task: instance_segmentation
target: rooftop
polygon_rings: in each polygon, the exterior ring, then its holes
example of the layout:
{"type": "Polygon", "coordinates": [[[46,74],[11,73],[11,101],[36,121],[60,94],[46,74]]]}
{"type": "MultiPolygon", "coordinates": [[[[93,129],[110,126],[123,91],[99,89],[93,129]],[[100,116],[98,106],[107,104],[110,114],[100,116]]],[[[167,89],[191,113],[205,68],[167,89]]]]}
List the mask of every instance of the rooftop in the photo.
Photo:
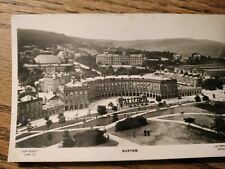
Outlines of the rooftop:
{"type": "Polygon", "coordinates": [[[36,63],[44,64],[55,63],[60,63],[61,61],[59,57],[52,54],[41,54],[39,55],[34,58],[34,59],[36,63]]]}
{"type": "Polygon", "coordinates": [[[111,75],[113,76],[108,76],[102,77],[104,76],[99,76],[91,78],[82,79],[79,81],[72,82],[74,81],[72,81],[66,84],[65,86],[68,87],[80,87],[86,85],[87,82],[89,82],[97,80],[115,79],[148,79],[161,81],[164,80],[171,80],[171,78],[164,77],[153,75],[155,74],[146,74],[142,76],[138,75],[129,75],[131,76],[125,75],[121,75],[117,76],[111,75]]]}
{"type": "Polygon", "coordinates": [[[29,95],[27,95],[25,96],[21,98],[20,98],[19,102],[25,102],[33,100],[39,99],[39,98],[29,95]]]}

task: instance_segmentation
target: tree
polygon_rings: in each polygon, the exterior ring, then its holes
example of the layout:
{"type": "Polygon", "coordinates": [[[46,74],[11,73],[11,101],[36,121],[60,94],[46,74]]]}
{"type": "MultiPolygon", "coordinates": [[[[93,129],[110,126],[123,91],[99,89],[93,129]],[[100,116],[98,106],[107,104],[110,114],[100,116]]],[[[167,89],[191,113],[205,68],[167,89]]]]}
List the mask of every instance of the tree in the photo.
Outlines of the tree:
{"type": "Polygon", "coordinates": [[[199,95],[196,95],[195,100],[197,102],[201,102],[201,99],[199,95]]]}
{"type": "Polygon", "coordinates": [[[52,120],[49,119],[46,121],[46,125],[49,131],[50,126],[53,124],[52,120]]]}
{"type": "Polygon", "coordinates": [[[114,105],[111,101],[108,105],[109,107],[113,107],[114,105]]]}
{"type": "Polygon", "coordinates": [[[67,131],[64,131],[63,136],[63,147],[73,147],[75,144],[75,140],[70,136],[69,131],[65,130],[67,131]]]}
{"type": "Polygon", "coordinates": [[[119,107],[123,107],[123,98],[121,97],[118,98],[118,104],[121,106],[119,107]]]}
{"type": "Polygon", "coordinates": [[[117,111],[118,110],[117,106],[113,106],[112,109],[113,111],[117,111]]]}
{"type": "Polygon", "coordinates": [[[97,112],[101,115],[106,114],[107,113],[106,108],[106,106],[98,105],[97,110],[97,112]]]}
{"type": "Polygon", "coordinates": [[[223,82],[220,78],[219,80],[219,77],[215,77],[214,79],[207,79],[203,82],[202,87],[207,90],[216,90],[218,88],[219,89],[223,89],[223,82]]]}
{"type": "Polygon", "coordinates": [[[106,75],[114,75],[115,73],[113,67],[111,65],[107,67],[103,73],[106,75]]]}
{"type": "Polygon", "coordinates": [[[213,129],[215,129],[215,130],[218,134],[223,133],[225,133],[225,122],[224,118],[220,115],[218,115],[214,118],[213,129]]]}
{"type": "Polygon", "coordinates": [[[49,116],[45,116],[44,119],[44,120],[48,121],[49,120],[49,116]]]}
{"type": "Polygon", "coordinates": [[[162,100],[161,96],[156,96],[156,101],[161,102],[159,101],[163,101],[162,100]]]}
{"type": "Polygon", "coordinates": [[[63,113],[59,113],[58,116],[59,123],[64,123],[66,121],[65,118],[64,114],[63,113]]]}
{"type": "Polygon", "coordinates": [[[115,113],[114,112],[112,122],[114,122],[118,121],[118,115],[119,114],[115,113]]]}
{"type": "Polygon", "coordinates": [[[203,101],[209,102],[210,101],[208,96],[204,95],[202,98],[203,101]]]}

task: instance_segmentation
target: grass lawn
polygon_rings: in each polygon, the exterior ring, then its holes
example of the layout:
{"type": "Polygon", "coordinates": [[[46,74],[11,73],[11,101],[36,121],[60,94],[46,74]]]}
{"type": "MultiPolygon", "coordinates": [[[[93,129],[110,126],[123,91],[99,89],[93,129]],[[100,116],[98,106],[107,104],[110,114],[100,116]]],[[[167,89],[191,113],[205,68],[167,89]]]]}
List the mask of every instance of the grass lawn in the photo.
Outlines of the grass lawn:
{"type": "Polygon", "coordinates": [[[215,117],[214,116],[202,115],[186,115],[188,114],[184,115],[186,114],[177,116],[169,117],[160,118],[163,119],[175,120],[184,121],[184,118],[194,118],[195,120],[194,124],[204,127],[211,129],[209,128],[211,128],[211,124],[215,123],[214,122],[213,118],[214,119],[215,117]]]}
{"type": "MultiPolygon", "coordinates": [[[[16,147],[25,148],[42,148],[47,147],[52,145],[57,144],[63,141],[63,131],[59,132],[51,132],[45,133],[41,135],[37,136],[31,138],[20,142],[16,144],[16,147]],[[49,139],[48,136],[50,134],[52,135],[52,139],[49,139]]],[[[87,138],[77,138],[78,142],[78,144],[74,146],[76,147],[80,147],[97,146],[116,146],[119,144],[115,141],[110,139],[107,141],[101,144],[95,145],[93,144],[93,140],[97,139],[95,138],[91,138],[87,135],[84,136],[87,138]],[[81,140],[83,141],[78,141],[81,140]]],[[[76,134],[83,132],[83,131],[78,132],[74,131],[69,131],[70,135],[73,136],[76,134]]]]}
{"type": "Polygon", "coordinates": [[[225,141],[225,138],[219,138],[213,134],[188,126],[180,124],[173,123],[159,122],[150,121],[148,125],[139,128],[127,130],[123,131],[115,132],[115,128],[112,128],[107,131],[109,132],[120,137],[124,138],[141,145],[168,145],[189,144],[194,144],[215,143],[221,143],[225,141]],[[145,130],[148,129],[152,131],[150,136],[144,136],[144,130],[145,130]],[[135,138],[134,135],[134,131],[135,133],[135,138]]]}
{"type": "Polygon", "coordinates": [[[211,111],[209,112],[216,113],[225,113],[225,102],[213,102],[209,103],[199,103],[195,105],[195,106],[204,110],[211,111]]]}
{"type": "Polygon", "coordinates": [[[183,112],[186,113],[212,113],[206,110],[204,110],[193,105],[184,105],[186,106],[181,106],[173,108],[170,108],[166,110],[160,110],[155,112],[151,112],[147,114],[143,115],[143,117],[148,118],[154,117],[162,115],[175,114],[183,112]]]}
{"type": "MultiPolygon", "coordinates": [[[[57,123],[52,123],[52,125],[48,128],[51,129],[61,127],[72,124],[77,123],[83,121],[80,119],[74,119],[76,120],[71,120],[64,122],[66,123],[61,123],[55,122],[57,123]]],[[[32,129],[32,131],[43,131],[48,130],[47,126],[45,126],[47,125],[43,126],[32,129]]]]}
{"type": "Polygon", "coordinates": [[[17,136],[16,135],[16,140],[17,140],[30,135],[30,136],[34,134],[39,133],[37,132],[33,133],[35,132],[30,133],[26,132],[28,133],[23,133],[17,136]]]}

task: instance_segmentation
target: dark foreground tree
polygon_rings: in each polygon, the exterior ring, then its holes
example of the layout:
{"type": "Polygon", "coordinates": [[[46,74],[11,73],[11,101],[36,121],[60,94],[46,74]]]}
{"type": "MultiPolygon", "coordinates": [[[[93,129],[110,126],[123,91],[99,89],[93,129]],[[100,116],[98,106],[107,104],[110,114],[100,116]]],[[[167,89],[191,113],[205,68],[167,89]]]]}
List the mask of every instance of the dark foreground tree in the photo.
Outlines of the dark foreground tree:
{"type": "Polygon", "coordinates": [[[69,131],[65,130],[67,131],[64,131],[63,136],[63,145],[61,146],[66,147],[73,147],[75,144],[75,140],[70,136],[69,131]]]}
{"type": "Polygon", "coordinates": [[[213,129],[219,134],[223,133],[224,135],[225,131],[225,121],[223,117],[224,116],[218,115],[214,118],[214,120],[213,129]]]}

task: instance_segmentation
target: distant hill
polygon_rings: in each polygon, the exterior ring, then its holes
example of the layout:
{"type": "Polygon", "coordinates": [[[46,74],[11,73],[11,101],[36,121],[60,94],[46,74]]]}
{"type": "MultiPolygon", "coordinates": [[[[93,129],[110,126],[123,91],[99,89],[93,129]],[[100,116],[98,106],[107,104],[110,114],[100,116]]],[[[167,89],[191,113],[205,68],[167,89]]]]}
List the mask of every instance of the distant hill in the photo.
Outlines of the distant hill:
{"type": "Polygon", "coordinates": [[[198,52],[204,55],[208,55],[214,58],[222,57],[225,58],[225,44],[220,42],[213,41],[207,40],[184,39],[183,39],[162,39],[158,40],[140,40],[124,42],[120,42],[115,45],[117,45],[123,47],[130,48],[134,48],[146,50],[155,51],[169,51],[175,53],[181,54],[185,56],[189,56],[191,53],[198,52]]]}
{"type": "Polygon", "coordinates": [[[148,40],[144,40],[122,41],[111,40],[89,39],[76,37],[72,37],[62,34],[44,31],[36,30],[22,29],[18,29],[18,45],[19,49],[25,45],[32,45],[30,44],[36,45],[40,47],[44,47],[58,44],[71,43],[75,48],[86,47],[91,49],[95,49],[99,51],[106,47],[116,47],[129,48],[133,48],[152,51],[169,51],[175,53],[181,54],[185,56],[190,56],[193,52],[198,52],[204,55],[210,56],[214,58],[225,58],[225,43],[207,40],[189,39],[182,38],[176,39],[170,39],[148,40]]]}
{"type": "Polygon", "coordinates": [[[21,50],[23,46],[28,45],[35,45],[41,48],[44,47],[59,44],[68,43],[72,43],[72,41],[70,37],[66,36],[63,34],[56,33],[44,31],[35,30],[25,29],[18,29],[17,35],[18,43],[18,49],[21,50]]]}

